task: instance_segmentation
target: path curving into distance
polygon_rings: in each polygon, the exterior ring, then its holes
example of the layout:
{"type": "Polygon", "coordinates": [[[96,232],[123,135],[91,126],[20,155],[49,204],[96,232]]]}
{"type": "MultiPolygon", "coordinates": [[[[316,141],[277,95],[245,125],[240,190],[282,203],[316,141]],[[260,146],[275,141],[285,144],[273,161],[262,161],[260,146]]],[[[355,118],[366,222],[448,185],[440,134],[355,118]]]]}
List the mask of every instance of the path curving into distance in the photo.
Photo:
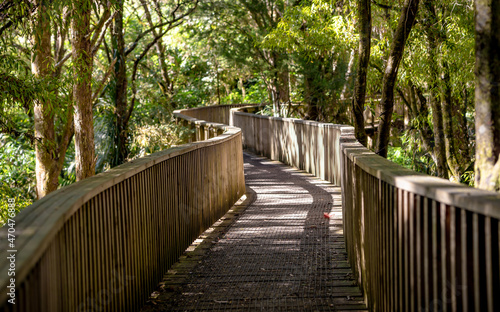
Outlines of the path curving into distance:
{"type": "Polygon", "coordinates": [[[238,204],[223,218],[197,240],[165,276],[164,280],[142,311],[353,311],[366,310],[361,292],[354,279],[347,259],[342,228],[341,188],[304,172],[268,159],[245,153],[245,176],[249,198],[243,203],[238,204]]]}

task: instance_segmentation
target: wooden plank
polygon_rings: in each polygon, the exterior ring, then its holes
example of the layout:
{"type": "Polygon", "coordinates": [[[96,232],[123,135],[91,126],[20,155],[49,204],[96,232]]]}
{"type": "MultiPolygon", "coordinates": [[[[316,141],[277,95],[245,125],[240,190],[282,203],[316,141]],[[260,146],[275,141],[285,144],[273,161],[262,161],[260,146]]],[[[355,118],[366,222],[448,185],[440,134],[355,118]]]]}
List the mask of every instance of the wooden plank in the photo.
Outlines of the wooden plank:
{"type": "Polygon", "coordinates": [[[432,291],[430,303],[432,304],[431,308],[436,311],[441,308],[439,307],[440,300],[439,283],[440,269],[439,264],[441,260],[439,250],[440,252],[440,240],[438,223],[439,221],[438,215],[439,215],[438,207],[438,203],[436,201],[432,201],[430,218],[431,216],[432,237],[431,235],[432,245],[432,291]]]}
{"type": "Polygon", "coordinates": [[[398,235],[398,243],[397,250],[398,258],[397,263],[395,267],[396,271],[396,275],[398,278],[398,284],[397,291],[398,289],[397,299],[398,303],[397,308],[401,311],[405,310],[405,306],[404,295],[405,295],[404,288],[404,281],[405,283],[404,274],[404,268],[403,257],[404,251],[403,247],[404,243],[404,229],[403,225],[404,221],[404,195],[403,190],[397,188],[398,196],[398,204],[396,208],[398,221],[398,227],[397,225],[398,235]]]}
{"type": "Polygon", "coordinates": [[[441,203],[439,206],[440,220],[440,226],[439,224],[441,242],[440,247],[440,261],[441,266],[440,271],[441,279],[440,283],[441,287],[439,295],[441,303],[441,308],[444,312],[448,312],[449,302],[449,293],[448,295],[449,287],[449,279],[448,281],[449,273],[449,258],[450,256],[448,248],[449,244],[449,212],[445,204],[441,203]]]}
{"type": "Polygon", "coordinates": [[[422,273],[424,264],[423,247],[423,234],[422,207],[423,205],[421,196],[417,195],[415,197],[415,228],[414,232],[415,238],[415,251],[414,258],[416,269],[415,267],[414,277],[416,282],[415,289],[416,295],[415,304],[417,311],[421,311],[424,306],[423,303],[423,273],[422,273]]]}
{"type": "Polygon", "coordinates": [[[415,209],[416,211],[415,204],[416,199],[414,194],[410,192],[409,196],[408,227],[409,242],[408,247],[408,258],[407,262],[409,265],[408,275],[409,283],[409,311],[413,312],[417,309],[415,299],[417,291],[415,273],[416,275],[416,268],[415,268],[417,264],[415,260],[416,246],[416,233],[415,224],[416,220],[415,209]]]}
{"type": "Polygon", "coordinates": [[[449,278],[448,282],[449,282],[450,287],[447,287],[447,294],[449,299],[451,311],[456,312],[458,308],[457,295],[457,266],[459,266],[457,259],[459,259],[459,254],[457,254],[457,228],[456,230],[457,216],[456,209],[453,207],[448,207],[448,212],[449,224],[447,229],[448,233],[447,235],[449,239],[448,243],[449,245],[449,254],[447,262],[449,265],[447,271],[449,278]]]}
{"type": "Polygon", "coordinates": [[[469,292],[471,291],[471,287],[469,287],[470,281],[468,275],[469,254],[468,237],[471,229],[468,225],[467,218],[468,220],[468,214],[465,210],[461,209],[460,212],[460,219],[461,241],[461,290],[463,294],[461,297],[462,299],[462,308],[464,312],[469,311],[469,292]]]}
{"type": "Polygon", "coordinates": [[[432,255],[432,220],[430,216],[432,216],[432,205],[429,205],[429,199],[425,198],[423,201],[423,260],[424,264],[423,271],[424,269],[423,276],[423,298],[424,308],[430,308],[431,299],[432,291],[432,284],[431,275],[432,267],[431,260],[430,256],[432,255]]]}

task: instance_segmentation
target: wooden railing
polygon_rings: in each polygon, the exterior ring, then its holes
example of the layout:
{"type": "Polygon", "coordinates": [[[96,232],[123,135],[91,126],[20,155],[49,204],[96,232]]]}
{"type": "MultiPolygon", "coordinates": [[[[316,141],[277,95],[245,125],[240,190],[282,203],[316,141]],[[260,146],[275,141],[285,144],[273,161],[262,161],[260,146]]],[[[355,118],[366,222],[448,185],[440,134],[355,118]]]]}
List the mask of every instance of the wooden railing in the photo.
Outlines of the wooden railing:
{"type": "MultiPolygon", "coordinates": [[[[218,124],[204,123],[209,132],[204,141],[179,146],[130,162],[93,177],[71,185],[52,193],[28,207],[14,218],[15,240],[12,246],[8,247],[9,226],[0,229],[2,255],[0,259],[0,311],[138,311],[167,270],[198,235],[223,215],[245,193],[241,137],[240,129],[218,124]],[[15,266],[15,276],[8,275],[13,262],[15,266]],[[11,287],[11,278],[15,279],[15,287],[11,287]],[[15,296],[9,294],[11,289],[15,290],[15,296]],[[9,259],[9,255],[14,255],[14,262],[9,259]],[[7,301],[14,298],[15,305],[7,301]]],[[[189,123],[201,122],[183,115],[181,111],[175,114],[189,123]]]]}
{"type": "Polygon", "coordinates": [[[220,105],[206,106],[189,109],[182,110],[183,114],[190,117],[211,122],[214,123],[218,123],[228,125],[230,124],[230,110],[233,108],[245,107],[254,106],[259,106],[262,104],[231,104],[227,105],[220,105]]]}
{"type": "Polygon", "coordinates": [[[261,105],[232,109],[230,124],[242,129],[243,141],[244,148],[274,160],[278,160],[290,165],[309,172],[325,180],[330,181],[339,186],[341,174],[339,140],[344,132],[353,130],[348,126],[329,124],[290,118],[279,118],[253,114],[257,110],[261,109],[261,105]]]}
{"type": "Polygon", "coordinates": [[[244,146],[248,149],[275,160],[279,160],[307,171],[342,187],[344,231],[349,258],[370,309],[376,311],[500,311],[500,226],[500,194],[473,189],[441,179],[420,174],[403,168],[371,152],[356,141],[351,127],[291,119],[262,116],[250,114],[255,108],[231,109],[231,124],[242,129],[244,146]]]}

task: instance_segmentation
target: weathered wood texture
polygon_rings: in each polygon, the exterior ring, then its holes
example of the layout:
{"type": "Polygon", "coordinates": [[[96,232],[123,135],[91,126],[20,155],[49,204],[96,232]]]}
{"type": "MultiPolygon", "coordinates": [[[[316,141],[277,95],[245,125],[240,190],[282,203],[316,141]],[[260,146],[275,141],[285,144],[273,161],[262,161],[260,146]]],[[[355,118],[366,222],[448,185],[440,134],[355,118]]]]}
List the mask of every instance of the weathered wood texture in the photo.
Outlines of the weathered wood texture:
{"type": "MultiPolygon", "coordinates": [[[[50,194],[24,210],[15,219],[16,248],[16,305],[7,304],[8,269],[10,264],[5,251],[11,249],[7,247],[7,226],[1,229],[0,285],[3,290],[0,294],[0,311],[138,311],[167,270],[196,237],[222,216],[245,192],[241,135],[240,129],[214,124],[206,127],[209,131],[205,141],[188,144],[166,150],[119,166],[104,173],[63,188],[50,194]]],[[[192,122],[197,121],[178,112],[177,116],[192,122]]]]}
{"type": "Polygon", "coordinates": [[[259,106],[259,104],[233,104],[229,105],[219,105],[207,106],[189,109],[181,110],[184,115],[198,119],[206,120],[206,121],[228,125],[230,124],[230,110],[233,108],[252,106],[259,106]]]}
{"type": "Polygon", "coordinates": [[[255,152],[305,170],[333,183],[342,185],[344,230],[350,263],[372,311],[500,311],[500,226],[500,194],[470,188],[441,179],[420,174],[403,168],[371,152],[354,139],[354,129],[350,127],[289,119],[275,118],[249,114],[254,108],[231,110],[232,125],[242,128],[244,146],[255,152]]]}
{"type": "Polygon", "coordinates": [[[243,141],[244,148],[258,154],[284,163],[309,172],[336,185],[340,185],[340,158],[339,141],[342,134],[346,131],[352,132],[352,127],[348,126],[329,124],[290,118],[282,118],[251,114],[260,107],[252,107],[236,108],[232,110],[230,124],[242,129],[243,141]]]}

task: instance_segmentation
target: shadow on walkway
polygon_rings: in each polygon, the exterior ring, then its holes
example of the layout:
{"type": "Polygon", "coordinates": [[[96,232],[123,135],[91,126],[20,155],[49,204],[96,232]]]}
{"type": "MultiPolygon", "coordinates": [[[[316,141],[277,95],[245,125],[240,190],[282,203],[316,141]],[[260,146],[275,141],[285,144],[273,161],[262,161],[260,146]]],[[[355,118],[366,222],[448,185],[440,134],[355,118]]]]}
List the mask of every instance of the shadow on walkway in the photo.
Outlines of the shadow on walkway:
{"type": "Polygon", "coordinates": [[[230,226],[222,231],[218,238],[211,243],[207,250],[182,280],[170,279],[167,274],[159,296],[149,302],[143,311],[320,311],[366,310],[361,293],[354,280],[347,260],[342,229],[342,212],[340,188],[306,173],[274,161],[245,153],[245,176],[247,185],[256,195],[254,202],[238,215],[230,226]]]}

